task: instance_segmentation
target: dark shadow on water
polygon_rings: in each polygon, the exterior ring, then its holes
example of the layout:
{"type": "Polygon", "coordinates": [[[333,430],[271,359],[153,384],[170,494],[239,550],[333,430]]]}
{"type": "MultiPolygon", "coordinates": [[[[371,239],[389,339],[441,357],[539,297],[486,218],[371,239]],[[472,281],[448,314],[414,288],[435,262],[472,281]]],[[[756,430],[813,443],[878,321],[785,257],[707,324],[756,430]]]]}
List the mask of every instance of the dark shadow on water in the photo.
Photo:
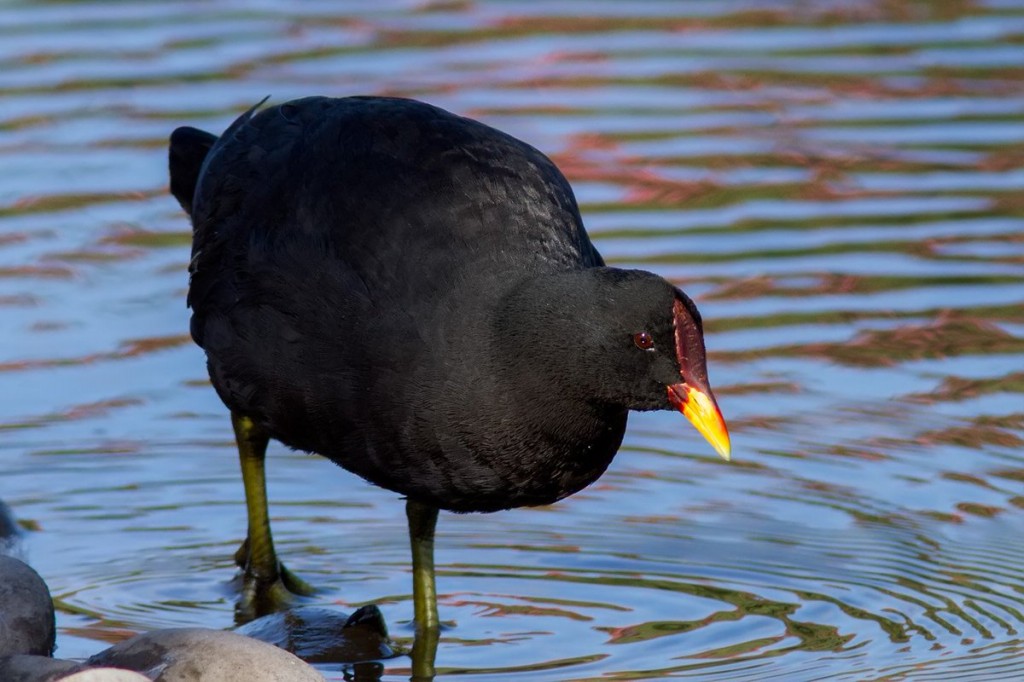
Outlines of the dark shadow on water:
{"type": "Polygon", "coordinates": [[[318,607],[299,607],[261,617],[237,628],[235,631],[282,648],[310,663],[320,664],[349,663],[390,658],[400,654],[390,639],[383,616],[377,608],[371,605],[362,607],[350,615],[333,609],[318,607]]]}
{"type": "Polygon", "coordinates": [[[389,636],[384,617],[376,606],[370,605],[358,609],[350,615],[334,609],[314,606],[298,607],[264,616],[236,628],[237,632],[274,645],[292,653],[307,662],[327,669],[344,671],[345,679],[371,681],[380,679],[384,672],[383,661],[409,655],[412,661],[412,679],[416,682],[428,682],[433,679],[439,633],[416,637],[410,652],[395,643],[389,636]]]}

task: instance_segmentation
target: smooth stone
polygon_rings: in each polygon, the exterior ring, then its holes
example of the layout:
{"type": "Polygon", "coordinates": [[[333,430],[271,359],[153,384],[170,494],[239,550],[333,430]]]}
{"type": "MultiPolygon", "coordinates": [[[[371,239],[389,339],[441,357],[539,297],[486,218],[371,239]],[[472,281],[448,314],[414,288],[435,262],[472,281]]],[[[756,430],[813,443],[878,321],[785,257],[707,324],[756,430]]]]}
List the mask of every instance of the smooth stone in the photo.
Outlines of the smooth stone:
{"type": "Polygon", "coordinates": [[[316,670],[292,654],[269,644],[232,632],[200,628],[183,628],[159,630],[139,635],[106,649],[88,660],[88,665],[117,667],[139,672],[158,682],[324,682],[324,677],[316,670]]]}
{"type": "Polygon", "coordinates": [[[16,558],[0,555],[0,656],[23,654],[46,656],[52,655],[55,642],[55,617],[53,603],[46,584],[34,570],[16,558]]]}
{"type": "Polygon", "coordinates": [[[333,609],[317,607],[300,607],[262,617],[237,628],[237,632],[273,645],[290,652],[310,663],[354,663],[398,656],[392,648],[383,616],[375,605],[361,607],[350,615],[333,609]]]}
{"type": "Polygon", "coordinates": [[[150,678],[139,673],[124,669],[104,667],[102,668],[87,668],[74,673],[68,676],[59,678],[58,682],[153,682],[150,678]]]}

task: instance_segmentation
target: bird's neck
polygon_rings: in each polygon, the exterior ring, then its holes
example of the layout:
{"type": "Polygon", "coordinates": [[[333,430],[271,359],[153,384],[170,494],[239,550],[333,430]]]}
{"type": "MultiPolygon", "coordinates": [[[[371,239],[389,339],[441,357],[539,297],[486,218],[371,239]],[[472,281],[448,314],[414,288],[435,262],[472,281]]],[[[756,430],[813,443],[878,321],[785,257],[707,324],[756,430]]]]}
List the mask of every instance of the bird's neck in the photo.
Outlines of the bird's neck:
{"type": "Polygon", "coordinates": [[[530,411],[539,422],[563,425],[569,438],[591,434],[609,420],[621,415],[624,421],[625,407],[610,404],[602,395],[601,376],[603,368],[587,353],[588,345],[580,342],[591,332],[593,317],[589,310],[601,268],[568,271],[525,278],[505,295],[491,323],[492,362],[502,382],[526,404],[521,407],[530,411]],[[565,422],[571,418],[578,426],[574,428],[565,422]]]}

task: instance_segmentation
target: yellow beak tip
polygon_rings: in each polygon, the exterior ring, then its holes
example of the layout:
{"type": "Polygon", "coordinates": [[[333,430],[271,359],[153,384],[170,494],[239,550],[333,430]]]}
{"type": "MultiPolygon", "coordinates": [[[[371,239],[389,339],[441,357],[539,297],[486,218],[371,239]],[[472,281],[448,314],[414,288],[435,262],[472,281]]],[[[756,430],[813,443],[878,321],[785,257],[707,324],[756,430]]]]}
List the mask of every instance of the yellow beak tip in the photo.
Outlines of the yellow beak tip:
{"type": "Polygon", "coordinates": [[[730,461],[732,454],[732,443],[729,439],[729,430],[710,391],[706,392],[700,391],[684,384],[669,385],[669,399],[683,415],[710,444],[726,463],[730,461]]]}
{"type": "Polygon", "coordinates": [[[731,461],[731,444],[725,444],[723,445],[714,445],[715,448],[719,455],[727,462],[731,461]]]}
{"type": "Polygon", "coordinates": [[[731,442],[724,426],[724,422],[720,422],[710,427],[707,422],[701,421],[696,424],[699,430],[706,440],[725,461],[731,461],[731,442]]]}
{"type": "MultiPolygon", "coordinates": [[[[685,399],[678,402],[682,413],[725,461],[731,461],[731,444],[727,427],[719,409],[710,395],[685,386],[685,399]]],[[[670,388],[670,399],[673,394],[672,388],[670,388]]]]}

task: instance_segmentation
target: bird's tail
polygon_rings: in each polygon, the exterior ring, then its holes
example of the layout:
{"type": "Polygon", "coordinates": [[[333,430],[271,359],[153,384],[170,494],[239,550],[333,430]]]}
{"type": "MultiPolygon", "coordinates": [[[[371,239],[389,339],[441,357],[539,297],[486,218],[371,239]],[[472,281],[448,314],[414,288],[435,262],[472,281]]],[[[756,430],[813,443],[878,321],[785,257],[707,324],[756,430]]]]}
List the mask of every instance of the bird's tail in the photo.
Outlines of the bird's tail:
{"type": "MultiPolygon", "coordinates": [[[[170,191],[182,207],[191,217],[195,194],[200,174],[207,156],[219,138],[212,134],[192,127],[184,126],[173,131],[170,137],[169,150],[170,191]]],[[[223,135],[228,138],[237,136],[260,107],[270,99],[269,94],[236,119],[223,135]]]]}
{"type": "Polygon", "coordinates": [[[193,200],[202,165],[208,153],[218,138],[213,134],[191,127],[179,127],[170,135],[169,153],[170,191],[185,211],[191,216],[193,200]]]}

